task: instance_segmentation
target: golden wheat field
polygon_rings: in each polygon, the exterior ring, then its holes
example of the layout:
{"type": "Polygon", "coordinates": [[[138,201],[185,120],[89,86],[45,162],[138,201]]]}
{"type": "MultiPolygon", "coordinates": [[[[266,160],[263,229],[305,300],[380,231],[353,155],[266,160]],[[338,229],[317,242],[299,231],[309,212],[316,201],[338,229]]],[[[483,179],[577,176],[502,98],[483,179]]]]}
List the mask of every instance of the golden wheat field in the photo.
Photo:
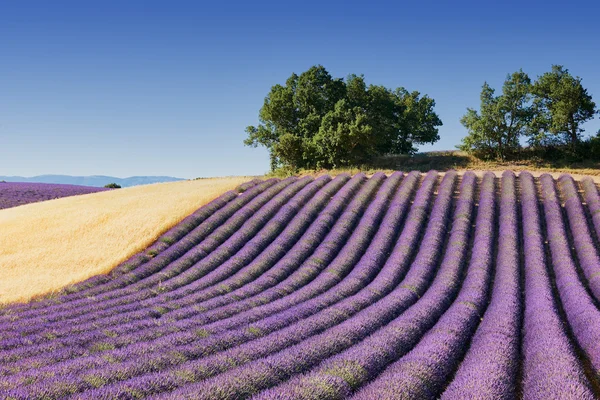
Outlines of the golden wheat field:
{"type": "Polygon", "coordinates": [[[108,271],[121,262],[150,245],[161,234],[198,208],[249,179],[248,177],[227,177],[146,185],[53,200],[0,210],[0,304],[15,301],[26,301],[35,296],[50,293],[70,284],[108,271]]]}

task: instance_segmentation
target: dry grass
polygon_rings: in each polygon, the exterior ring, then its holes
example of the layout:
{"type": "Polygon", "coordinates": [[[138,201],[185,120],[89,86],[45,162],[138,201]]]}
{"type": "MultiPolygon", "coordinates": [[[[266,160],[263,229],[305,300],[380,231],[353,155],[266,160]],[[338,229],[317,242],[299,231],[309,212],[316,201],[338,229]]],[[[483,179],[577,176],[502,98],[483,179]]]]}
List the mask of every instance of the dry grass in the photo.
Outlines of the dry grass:
{"type": "MultiPolygon", "coordinates": [[[[359,172],[363,172],[369,175],[379,171],[390,173],[397,170],[408,171],[416,170],[424,173],[433,169],[442,172],[452,169],[461,172],[469,170],[474,171],[490,171],[500,173],[505,170],[520,171],[530,171],[535,177],[545,173],[549,173],[556,178],[563,173],[571,174],[577,180],[589,175],[595,182],[600,183],[600,161],[590,160],[583,162],[569,164],[564,161],[558,160],[554,162],[535,160],[526,160],[499,162],[495,161],[482,161],[461,151],[440,151],[423,153],[413,156],[393,156],[381,157],[374,161],[373,165],[367,166],[326,170],[300,170],[299,175],[318,176],[324,174],[336,175],[342,173],[354,174],[359,172]]],[[[271,174],[275,176],[285,176],[285,174],[271,174]]]]}
{"type": "Polygon", "coordinates": [[[207,179],[148,185],[65,198],[0,210],[0,303],[29,300],[34,296],[50,293],[67,285],[110,270],[124,260],[147,247],[163,233],[199,207],[249,179],[248,177],[232,177],[207,179]]]}

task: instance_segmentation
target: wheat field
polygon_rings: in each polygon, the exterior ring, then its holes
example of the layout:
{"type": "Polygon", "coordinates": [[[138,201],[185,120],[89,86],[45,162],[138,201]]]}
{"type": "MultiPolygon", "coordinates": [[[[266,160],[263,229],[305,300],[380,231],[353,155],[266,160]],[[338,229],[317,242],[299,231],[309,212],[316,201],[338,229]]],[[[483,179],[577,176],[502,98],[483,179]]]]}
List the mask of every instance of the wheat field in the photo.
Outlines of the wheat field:
{"type": "Polygon", "coordinates": [[[222,194],[249,180],[249,177],[227,177],[146,185],[53,200],[0,210],[0,304],[17,301],[26,301],[36,296],[54,292],[67,285],[108,271],[121,262],[150,245],[161,234],[198,208],[222,194]]]}

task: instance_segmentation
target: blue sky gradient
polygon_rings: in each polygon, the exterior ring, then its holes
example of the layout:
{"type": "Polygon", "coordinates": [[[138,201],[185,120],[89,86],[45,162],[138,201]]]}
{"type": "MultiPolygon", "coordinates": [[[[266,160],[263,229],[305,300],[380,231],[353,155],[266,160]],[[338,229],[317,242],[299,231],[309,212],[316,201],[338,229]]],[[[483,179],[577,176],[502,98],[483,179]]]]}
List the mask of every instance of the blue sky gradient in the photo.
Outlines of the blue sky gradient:
{"type": "MultiPolygon", "coordinates": [[[[499,90],[506,75],[521,68],[533,78],[551,69],[551,64],[563,64],[574,74],[583,78],[583,83],[600,106],[600,1],[499,1],[341,2],[319,1],[285,2],[115,1],[0,1],[0,175],[70,174],[75,175],[170,175],[184,178],[265,173],[269,168],[266,150],[244,147],[245,127],[257,123],[258,111],[272,84],[283,83],[292,72],[299,73],[316,64],[323,64],[334,77],[344,77],[351,73],[364,74],[368,83],[417,90],[434,98],[442,122],[439,143],[421,149],[453,149],[466,132],[459,122],[467,107],[479,107],[479,93],[484,80],[499,90]]],[[[600,129],[599,117],[585,125],[588,135],[600,129]]]]}

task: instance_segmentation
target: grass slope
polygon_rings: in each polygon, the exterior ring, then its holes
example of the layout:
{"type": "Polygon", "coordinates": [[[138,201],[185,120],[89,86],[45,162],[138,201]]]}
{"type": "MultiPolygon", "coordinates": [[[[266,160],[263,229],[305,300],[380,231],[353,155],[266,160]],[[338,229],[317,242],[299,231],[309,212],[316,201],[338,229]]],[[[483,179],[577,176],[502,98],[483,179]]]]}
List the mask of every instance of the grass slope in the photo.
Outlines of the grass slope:
{"type": "MultiPolygon", "coordinates": [[[[460,172],[469,171],[494,171],[498,177],[506,170],[532,172],[536,177],[544,173],[549,173],[556,178],[563,173],[568,173],[575,179],[580,179],[586,176],[592,176],[595,182],[600,182],[600,160],[587,160],[579,162],[570,162],[563,160],[543,160],[535,158],[500,162],[501,161],[484,161],[460,151],[448,150],[450,151],[435,151],[420,153],[413,156],[403,155],[386,156],[375,159],[371,165],[329,170],[299,170],[299,175],[303,176],[307,175],[318,176],[323,174],[336,175],[342,173],[354,174],[360,172],[370,175],[378,171],[382,171],[389,174],[396,170],[405,171],[410,171],[414,170],[424,172],[431,170],[443,171],[454,170],[460,172]]],[[[269,174],[273,176],[287,176],[289,171],[284,170],[269,174]]]]}

